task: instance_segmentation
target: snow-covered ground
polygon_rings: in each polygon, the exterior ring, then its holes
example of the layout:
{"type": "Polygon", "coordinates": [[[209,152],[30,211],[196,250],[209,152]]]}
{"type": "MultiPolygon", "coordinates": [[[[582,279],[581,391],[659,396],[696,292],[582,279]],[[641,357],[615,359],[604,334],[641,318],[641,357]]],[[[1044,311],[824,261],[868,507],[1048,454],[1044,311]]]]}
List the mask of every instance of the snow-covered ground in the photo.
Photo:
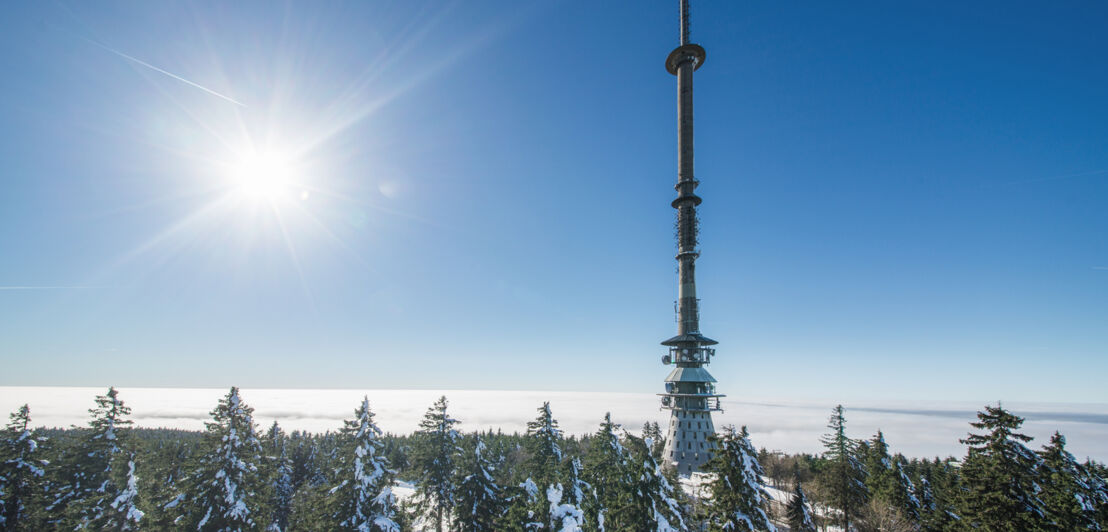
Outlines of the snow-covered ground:
{"type": "Polygon", "coordinates": [[[393,494],[397,497],[398,501],[408,501],[415,493],[415,487],[412,483],[400,480],[396,480],[393,484],[393,494]]]}
{"type": "MultiPolygon", "coordinates": [[[[707,485],[712,479],[711,474],[699,473],[693,473],[690,477],[679,477],[680,488],[688,495],[697,499],[702,499],[709,496],[707,485]]],[[[777,505],[782,509],[787,505],[792,496],[791,492],[778,489],[771,487],[766,484],[765,489],[770,498],[772,504],[777,505]]],[[[821,517],[827,517],[827,509],[818,506],[812,509],[812,513],[821,517]]],[[[788,532],[787,524],[775,521],[774,523],[778,528],[778,532],[788,532]]],[[[829,532],[842,532],[840,527],[829,525],[825,530],[829,532]]],[[[763,477],[764,483],[769,481],[763,477]]]]}
{"type": "MultiPolygon", "coordinates": [[[[666,422],[666,412],[659,410],[657,397],[651,394],[579,392],[434,390],[315,390],[243,389],[243,400],[255,409],[255,418],[262,427],[277,419],[286,430],[336,431],[360,403],[363,395],[368,395],[379,426],[390,433],[413,432],[426,409],[441,395],[449,397],[451,414],[462,421],[461,430],[501,429],[508,432],[522,431],[544,401],[549,401],[562,428],[569,434],[594,432],[606,411],[629,431],[638,432],[645,421],[666,422]]],[[[845,403],[848,435],[859,438],[869,437],[882,428],[892,451],[918,457],[961,456],[966,452],[957,439],[964,438],[983,403],[924,402],[897,402],[845,403]]],[[[715,416],[717,427],[727,424],[748,425],[755,447],[788,452],[821,452],[818,436],[826,432],[827,418],[835,402],[820,403],[734,397],[723,400],[724,412],[715,416]]],[[[1045,443],[1056,429],[1066,435],[1069,449],[1081,459],[1088,457],[1108,462],[1108,403],[1060,404],[1007,402],[1003,406],[1028,419],[1022,430],[1035,438],[1032,447],[1045,443]]],[[[133,418],[138,426],[202,430],[211,410],[227,389],[120,388],[120,398],[133,408],[133,418]]],[[[107,388],[37,387],[0,387],[0,416],[29,402],[33,426],[62,427],[85,424],[94,397],[107,388]]]]}

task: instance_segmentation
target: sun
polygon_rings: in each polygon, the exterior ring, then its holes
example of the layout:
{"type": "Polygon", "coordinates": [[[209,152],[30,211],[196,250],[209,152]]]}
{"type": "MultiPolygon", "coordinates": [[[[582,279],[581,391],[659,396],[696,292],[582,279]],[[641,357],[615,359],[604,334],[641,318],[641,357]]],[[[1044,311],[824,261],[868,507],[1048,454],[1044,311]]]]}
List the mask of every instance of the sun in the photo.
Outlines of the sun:
{"type": "Polygon", "coordinates": [[[291,162],[280,154],[271,152],[260,152],[246,154],[236,164],[232,165],[228,176],[235,191],[240,198],[251,201],[262,201],[275,202],[290,197],[292,193],[294,173],[291,162]]]}

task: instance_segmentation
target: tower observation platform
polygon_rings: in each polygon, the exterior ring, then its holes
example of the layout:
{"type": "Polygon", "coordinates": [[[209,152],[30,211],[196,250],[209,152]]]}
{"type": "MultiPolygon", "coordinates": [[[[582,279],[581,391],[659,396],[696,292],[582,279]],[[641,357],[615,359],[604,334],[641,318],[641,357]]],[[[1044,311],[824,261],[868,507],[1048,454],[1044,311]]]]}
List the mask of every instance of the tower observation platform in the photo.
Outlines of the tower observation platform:
{"type": "Polygon", "coordinates": [[[665,380],[665,393],[661,393],[661,407],[671,412],[662,462],[684,476],[697,471],[711,458],[714,444],[707,438],[715,432],[711,413],[721,411],[720,400],[724,396],[716,392],[716,381],[705,368],[714,356],[717,342],[702,335],[699,329],[699,300],[697,296],[695,278],[695,262],[699,255],[698,243],[699,223],[696,210],[703,200],[694,193],[700,182],[694,177],[693,150],[693,73],[705,62],[706,52],[700,45],[689,43],[689,15],[688,0],[680,0],[680,44],[668,56],[665,63],[666,70],[677,77],[678,99],[678,164],[677,197],[670,205],[676,209],[678,280],[678,299],[676,303],[678,335],[662,342],[670,351],[662,357],[662,363],[674,367],[665,380]]]}

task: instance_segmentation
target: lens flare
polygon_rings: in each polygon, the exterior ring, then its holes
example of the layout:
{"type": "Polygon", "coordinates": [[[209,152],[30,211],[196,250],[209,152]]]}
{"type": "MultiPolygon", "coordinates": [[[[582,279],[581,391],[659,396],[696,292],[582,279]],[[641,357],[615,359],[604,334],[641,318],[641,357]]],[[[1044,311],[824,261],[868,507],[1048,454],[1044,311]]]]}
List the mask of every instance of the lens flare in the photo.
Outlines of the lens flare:
{"type": "Polygon", "coordinates": [[[291,164],[284,158],[277,154],[269,153],[251,153],[232,167],[229,177],[236,192],[244,199],[255,201],[262,200],[273,202],[291,195],[293,175],[291,164]]]}

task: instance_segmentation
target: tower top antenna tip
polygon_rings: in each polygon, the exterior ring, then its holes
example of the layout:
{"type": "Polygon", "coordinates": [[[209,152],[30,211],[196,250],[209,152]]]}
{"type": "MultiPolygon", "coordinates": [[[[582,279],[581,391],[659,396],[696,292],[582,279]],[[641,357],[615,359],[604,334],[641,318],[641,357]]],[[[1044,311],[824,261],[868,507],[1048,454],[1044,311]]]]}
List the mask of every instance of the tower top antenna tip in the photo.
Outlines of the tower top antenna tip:
{"type": "Polygon", "coordinates": [[[688,0],[680,0],[680,45],[684,45],[689,43],[689,4],[688,0]]]}

